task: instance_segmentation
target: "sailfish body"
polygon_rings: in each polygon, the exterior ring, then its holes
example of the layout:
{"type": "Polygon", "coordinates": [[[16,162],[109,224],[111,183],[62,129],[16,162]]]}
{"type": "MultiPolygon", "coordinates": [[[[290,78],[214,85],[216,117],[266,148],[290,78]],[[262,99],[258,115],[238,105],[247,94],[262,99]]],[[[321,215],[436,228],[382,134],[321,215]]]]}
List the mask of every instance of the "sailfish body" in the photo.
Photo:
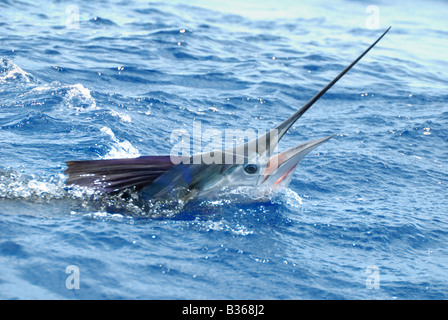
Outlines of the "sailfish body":
{"type": "Polygon", "coordinates": [[[127,189],[136,189],[150,199],[180,199],[184,201],[199,197],[215,197],[225,190],[230,190],[241,187],[250,187],[265,193],[277,188],[286,187],[291,180],[296,167],[306,154],[332,137],[331,136],[307,142],[277,154],[272,154],[278,143],[288,130],[309,108],[368,52],[373,48],[390,29],[390,26],[376,41],[320,91],[292,115],[274,129],[259,137],[236,147],[187,157],[173,156],[148,156],[131,159],[121,159],[78,161],[68,161],[65,173],[69,175],[66,184],[83,186],[93,188],[105,193],[118,192],[127,189]],[[204,160],[212,157],[215,161],[211,163],[204,160]]]}

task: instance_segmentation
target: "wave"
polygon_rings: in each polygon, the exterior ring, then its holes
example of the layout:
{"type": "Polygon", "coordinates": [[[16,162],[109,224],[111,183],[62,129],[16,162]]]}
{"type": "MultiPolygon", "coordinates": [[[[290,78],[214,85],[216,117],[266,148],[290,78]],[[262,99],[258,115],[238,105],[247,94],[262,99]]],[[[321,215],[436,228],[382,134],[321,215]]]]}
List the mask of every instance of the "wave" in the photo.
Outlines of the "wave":
{"type": "Polygon", "coordinates": [[[64,110],[58,110],[65,112],[72,109],[76,114],[87,111],[98,110],[96,101],[92,96],[90,90],[79,83],[71,85],[63,85],[56,81],[51,83],[33,87],[28,91],[18,96],[20,97],[29,100],[45,99],[51,97],[58,97],[61,99],[60,103],[53,106],[61,108],[64,110]]]}
{"type": "Polygon", "coordinates": [[[13,63],[10,59],[2,58],[0,61],[0,84],[12,82],[23,82],[28,83],[33,81],[33,76],[22,69],[17,65],[13,63]]]}
{"type": "Polygon", "coordinates": [[[101,128],[101,132],[111,137],[115,144],[111,148],[110,152],[104,156],[103,159],[115,159],[132,158],[136,158],[141,156],[139,152],[130,142],[126,140],[120,142],[116,137],[113,131],[108,127],[101,128]]]}

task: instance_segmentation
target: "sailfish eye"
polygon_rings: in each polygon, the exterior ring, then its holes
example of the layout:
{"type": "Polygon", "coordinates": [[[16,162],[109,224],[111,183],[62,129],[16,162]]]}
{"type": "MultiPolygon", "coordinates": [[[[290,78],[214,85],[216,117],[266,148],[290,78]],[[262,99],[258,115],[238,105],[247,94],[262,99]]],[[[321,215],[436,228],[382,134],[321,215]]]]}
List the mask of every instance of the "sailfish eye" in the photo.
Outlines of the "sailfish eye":
{"type": "Polygon", "coordinates": [[[254,164],[249,164],[244,167],[245,172],[249,174],[254,174],[258,172],[258,165],[254,164]]]}

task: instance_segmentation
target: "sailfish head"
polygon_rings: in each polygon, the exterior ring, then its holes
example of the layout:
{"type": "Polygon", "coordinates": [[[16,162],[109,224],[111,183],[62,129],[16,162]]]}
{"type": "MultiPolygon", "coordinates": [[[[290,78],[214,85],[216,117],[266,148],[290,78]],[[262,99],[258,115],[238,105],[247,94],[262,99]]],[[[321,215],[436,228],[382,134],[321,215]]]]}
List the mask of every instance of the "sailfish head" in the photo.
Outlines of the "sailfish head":
{"type": "Polygon", "coordinates": [[[189,157],[167,156],[142,157],[135,159],[83,161],[75,161],[67,162],[69,178],[66,183],[94,187],[106,192],[117,191],[131,187],[137,188],[150,199],[171,198],[186,200],[196,197],[207,196],[218,196],[227,190],[231,190],[241,187],[250,187],[265,193],[271,190],[287,186],[291,180],[296,168],[305,155],[331,138],[330,136],[302,143],[285,151],[274,154],[279,142],[293,125],[306,111],[376,45],[390,29],[390,26],[378,39],[322,89],[291,116],[276,127],[264,134],[247,142],[231,148],[198,154],[189,157]]]}

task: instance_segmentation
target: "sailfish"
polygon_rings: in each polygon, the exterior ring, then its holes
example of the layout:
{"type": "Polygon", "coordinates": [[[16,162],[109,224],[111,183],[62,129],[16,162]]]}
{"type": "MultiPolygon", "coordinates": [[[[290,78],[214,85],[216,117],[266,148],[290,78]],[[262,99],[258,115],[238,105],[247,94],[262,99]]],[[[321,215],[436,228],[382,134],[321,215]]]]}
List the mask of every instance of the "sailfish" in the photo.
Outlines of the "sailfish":
{"type": "Polygon", "coordinates": [[[92,188],[102,193],[116,193],[129,189],[142,193],[149,200],[167,199],[186,201],[206,197],[218,197],[227,191],[243,187],[248,187],[265,194],[272,190],[288,186],[299,163],[308,153],[330,139],[333,135],[303,143],[280,153],[274,154],[278,143],[297,120],[376,45],[390,29],[390,26],[386,31],[349,65],[299,109],[286,120],[273,129],[258,137],[235,147],[184,157],[176,155],[156,156],[144,156],[132,159],[118,159],[75,161],[66,161],[68,169],[64,172],[69,176],[65,184],[92,188]],[[204,161],[211,158],[216,161],[204,161]]]}

